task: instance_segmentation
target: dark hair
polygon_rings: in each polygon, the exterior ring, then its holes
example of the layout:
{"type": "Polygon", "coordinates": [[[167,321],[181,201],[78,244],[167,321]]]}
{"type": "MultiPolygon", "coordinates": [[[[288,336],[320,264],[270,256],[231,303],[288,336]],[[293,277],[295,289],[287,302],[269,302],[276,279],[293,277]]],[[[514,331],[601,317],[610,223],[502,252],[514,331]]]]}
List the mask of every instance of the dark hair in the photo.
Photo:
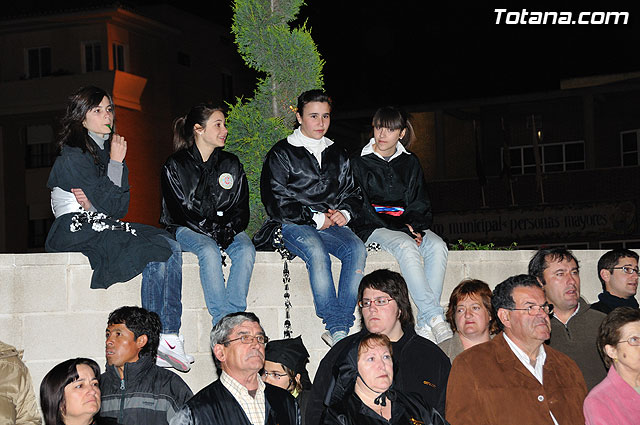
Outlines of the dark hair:
{"type": "Polygon", "coordinates": [[[173,123],[173,142],[175,151],[190,147],[195,143],[194,131],[194,127],[197,123],[204,128],[208,120],[213,113],[217,111],[224,113],[224,109],[215,105],[206,103],[200,103],[200,104],[193,106],[187,114],[181,117],[176,118],[173,123]]]}
{"type": "Polygon", "coordinates": [[[637,253],[629,249],[619,248],[607,252],[601,256],[597,263],[598,277],[601,283],[603,291],[606,291],[606,286],[605,282],[600,275],[601,270],[608,270],[613,273],[613,267],[615,267],[621,258],[634,258],[636,262],[640,259],[637,253]]]}
{"type": "Polygon", "coordinates": [[[139,354],[141,356],[149,353],[152,357],[156,356],[162,325],[160,318],[158,314],[136,306],[125,306],[117,309],[110,313],[108,320],[108,326],[116,324],[124,324],[134,335],[135,340],[142,335],[146,335],[148,339],[147,343],[143,346],[139,354]]]}
{"type": "Polygon", "coordinates": [[[496,334],[499,330],[494,310],[492,304],[492,293],[490,287],[483,281],[476,279],[465,279],[458,284],[454,289],[451,294],[445,316],[453,331],[457,331],[455,316],[456,309],[458,302],[470,296],[479,298],[489,314],[489,330],[491,334],[496,334]]]}
{"type": "MultiPolygon", "coordinates": [[[[407,286],[405,281],[401,274],[387,269],[378,269],[364,276],[361,281],[358,290],[358,300],[362,301],[364,290],[368,288],[381,291],[389,295],[396,303],[400,311],[400,315],[399,320],[403,328],[408,326],[413,327],[415,323],[407,286]]],[[[363,318],[360,326],[365,327],[363,318]]],[[[360,313],[363,308],[359,307],[360,313]]]]}
{"type": "Polygon", "coordinates": [[[498,325],[500,330],[505,329],[497,314],[500,308],[509,309],[515,308],[515,302],[513,298],[513,292],[516,287],[537,287],[542,289],[542,286],[534,276],[522,274],[509,277],[494,288],[492,298],[492,305],[495,312],[498,325]]]}
{"type": "Polygon", "coordinates": [[[533,276],[539,279],[543,286],[545,283],[543,275],[544,270],[549,267],[549,262],[571,261],[571,260],[575,261],[577,267],[579,267],[579,263],[577,259],[570,250],[560,247],[555,248],[539,249],[531,259],[528,266],[528,273],[533,276]]]}
{"type": "Polygon", "coordinates": [[[621,328],[628,323],[636,322],[640,321],[640,309],[629,307],[618,307],[611,311],[601,323],[599,327],[598,335],[596,343],[598,350],[604,362],[607,369],[612,365],[613,361],[607,354],[605,350],[606,345],[616,346],[619,342],[621,337],[620,332],[621,328]]]}
{"type": "MultiPolygon", "coordinates": [[[[259,318],[253,312],[236,312],[225,315],[212,329],[210,335],[210,343],[212,350],[216,344],[221,344],[227,340],[235,327],[247,321],[254,322],[260,324],[259,318]]],[[[221,368],[221,364],[214,353],[213,357],[216,368],[221,368]]]]}
{"type": "Polygon", "coordinates": [[[319,89],[312,89],[304,92],[298,97],[297,102],[297,107],[296,112],[302,117],[304,108],[308,103],[315,102],[328,103],[331,110],[332,106],[332,100],[323,90],[319,89]]]}
{"type": "Polygon", "coordinates": [[[393,130],[406,130],[404,136],[399,140],[404,147],[409,147],[414,138],[415,134],[410,121],[410,116],[406,111],[394,106],[386,106],[378,109],[375,113],[372,120],[372,126],[376,128],[384,127],[393,130]]]}
{"type": "Polygon", "coordinates": [[[62,416],[64,412],[65,405],[64,392],[66,386],[79,378],[77,366],[83,364],[89,366],[93,371],[96,378],[100,380],[100,369],[98,365],[94,360],[87,358],[76,358],[67,360],[53,367],[44,377],[40,386],[40,403],[45,425],[64,425],[62,416]]]}
{"type": "MultiPolygon", "coordinates": [[[[86,86],[79,89],[68,98],[65,114],[61,121],[61,129],[57,144],[59,149],[62,149],[65,145],[79,148],[84,152],[89,151],[93,158],[95,163],[99,164],[96,148],[91,140],[87,130],[83,125],[86,116],[89,111],[100,104],[105,96],[108,98],[110,103],[113,104],[111,96],[104,90],[94,86],[86,86]]],[[[115,110],[112,131],[112,135],[115,131],[115,110]]]]}

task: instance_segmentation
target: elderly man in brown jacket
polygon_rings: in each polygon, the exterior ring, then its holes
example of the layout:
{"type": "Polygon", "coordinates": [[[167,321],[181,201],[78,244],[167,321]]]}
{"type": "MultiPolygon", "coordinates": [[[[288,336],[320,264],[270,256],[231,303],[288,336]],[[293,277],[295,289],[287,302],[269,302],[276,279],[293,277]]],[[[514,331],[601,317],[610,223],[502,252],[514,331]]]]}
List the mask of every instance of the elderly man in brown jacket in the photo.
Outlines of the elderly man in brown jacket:
{"type": "Polygon", "coordinates": [[[22,361],[20,355],[15,348],[0,341],[0,425],[37,425],[41,424],[41,419],[32,385],[31,377],[27,368],[22,361]]]}
{"type": "Polygon", "coordinates": [[[446,399],[446,419],[453,425],[477,424],[560,425],[584,423],[582,407],[587,391],[583,376],[575,362],[565,355],[543,344],[550,336],[549,314],[554,308],[546,302],[545,295],[538,281],[530,275],[519,275],[508,278],[494,289],[492,302],[504,332],[490,341],[470,348],[456,357],[450,374],[446,399]]]}

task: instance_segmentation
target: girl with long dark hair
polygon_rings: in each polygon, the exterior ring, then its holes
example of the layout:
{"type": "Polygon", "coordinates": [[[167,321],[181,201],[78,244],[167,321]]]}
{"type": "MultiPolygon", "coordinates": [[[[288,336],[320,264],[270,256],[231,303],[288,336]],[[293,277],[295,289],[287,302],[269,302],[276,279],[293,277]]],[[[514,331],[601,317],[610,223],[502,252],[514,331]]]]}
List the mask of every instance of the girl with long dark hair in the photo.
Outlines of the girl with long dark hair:
{"type": "Polygon", "coordinates": [[[49,176],[48,186],[51,190],[52,209],[56,218],[46,239],[46,249],[51,252],[80,251],[89,258],[93,272],[91,288],[107,288],[117,282],[126,282],[142,272],[141,298],[143,307],[159,314],[163,327],[158,356],[179,370],[186,371],[190,369],[189,360],[184,352],[183,341],[178,334],[181,322],[182,254],[179,244],[165,231],[151,226],[120,221],[127,212],[130,198],[127,165],[124,161],[128,147],[125,138],[115,132],[115,110],[110,94],[99,88],[90,86],[81,88],[70,97],[62,123],[62,129],[58,143],[60,150],[49,176]]]}

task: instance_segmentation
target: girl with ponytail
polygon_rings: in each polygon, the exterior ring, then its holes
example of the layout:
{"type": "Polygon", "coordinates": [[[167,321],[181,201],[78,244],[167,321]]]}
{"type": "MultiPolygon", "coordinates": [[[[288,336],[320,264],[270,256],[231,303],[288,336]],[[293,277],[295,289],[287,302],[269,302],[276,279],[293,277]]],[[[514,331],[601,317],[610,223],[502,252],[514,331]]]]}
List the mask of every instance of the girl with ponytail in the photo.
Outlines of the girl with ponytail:
{"type": "Polygon", "coordinates": [[[173,139],[176,152],[167,159],[162,171],[163,210],[161,221],[176,238],[183,250],[195,253],[199,257],[200,277],[206,304],[214,325],[227,314],[245,310],[247,293],[255,259],[255,249],[250,238],[244,233],[249,221],[249,193],[247,180],[242,165],[236,156],[223,150],[228,132],[225,126],[225,115],[221,108],[208,104],[197,104],[185,115],[176,119],[173,128],[173,139]],[[222,271],[223,255],[222,251],[230,257],[232,263],[226,287],[222,271]]]}

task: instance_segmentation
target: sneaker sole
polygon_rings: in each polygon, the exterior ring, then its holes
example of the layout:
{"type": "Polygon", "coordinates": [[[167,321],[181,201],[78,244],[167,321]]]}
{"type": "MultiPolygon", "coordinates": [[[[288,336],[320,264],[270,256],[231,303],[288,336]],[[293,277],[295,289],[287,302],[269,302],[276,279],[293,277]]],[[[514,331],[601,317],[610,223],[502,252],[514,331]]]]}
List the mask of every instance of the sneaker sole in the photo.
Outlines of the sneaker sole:
{"type": "Polygon", "coordinates": [[[168,355],[165,353],[158,351],[157,356],[164,361],[177,370],[183,372],[188,372],[191,368],[189,364],[186,364],[180,360],[175,357],[168,355]]]}
{"type": "Polygon", "coordinates": [[[324,333],[321,336],[322,341],[326,343],[329,347],[332,347],[333,345],[333,340],[330,334],[324,333]]]}

